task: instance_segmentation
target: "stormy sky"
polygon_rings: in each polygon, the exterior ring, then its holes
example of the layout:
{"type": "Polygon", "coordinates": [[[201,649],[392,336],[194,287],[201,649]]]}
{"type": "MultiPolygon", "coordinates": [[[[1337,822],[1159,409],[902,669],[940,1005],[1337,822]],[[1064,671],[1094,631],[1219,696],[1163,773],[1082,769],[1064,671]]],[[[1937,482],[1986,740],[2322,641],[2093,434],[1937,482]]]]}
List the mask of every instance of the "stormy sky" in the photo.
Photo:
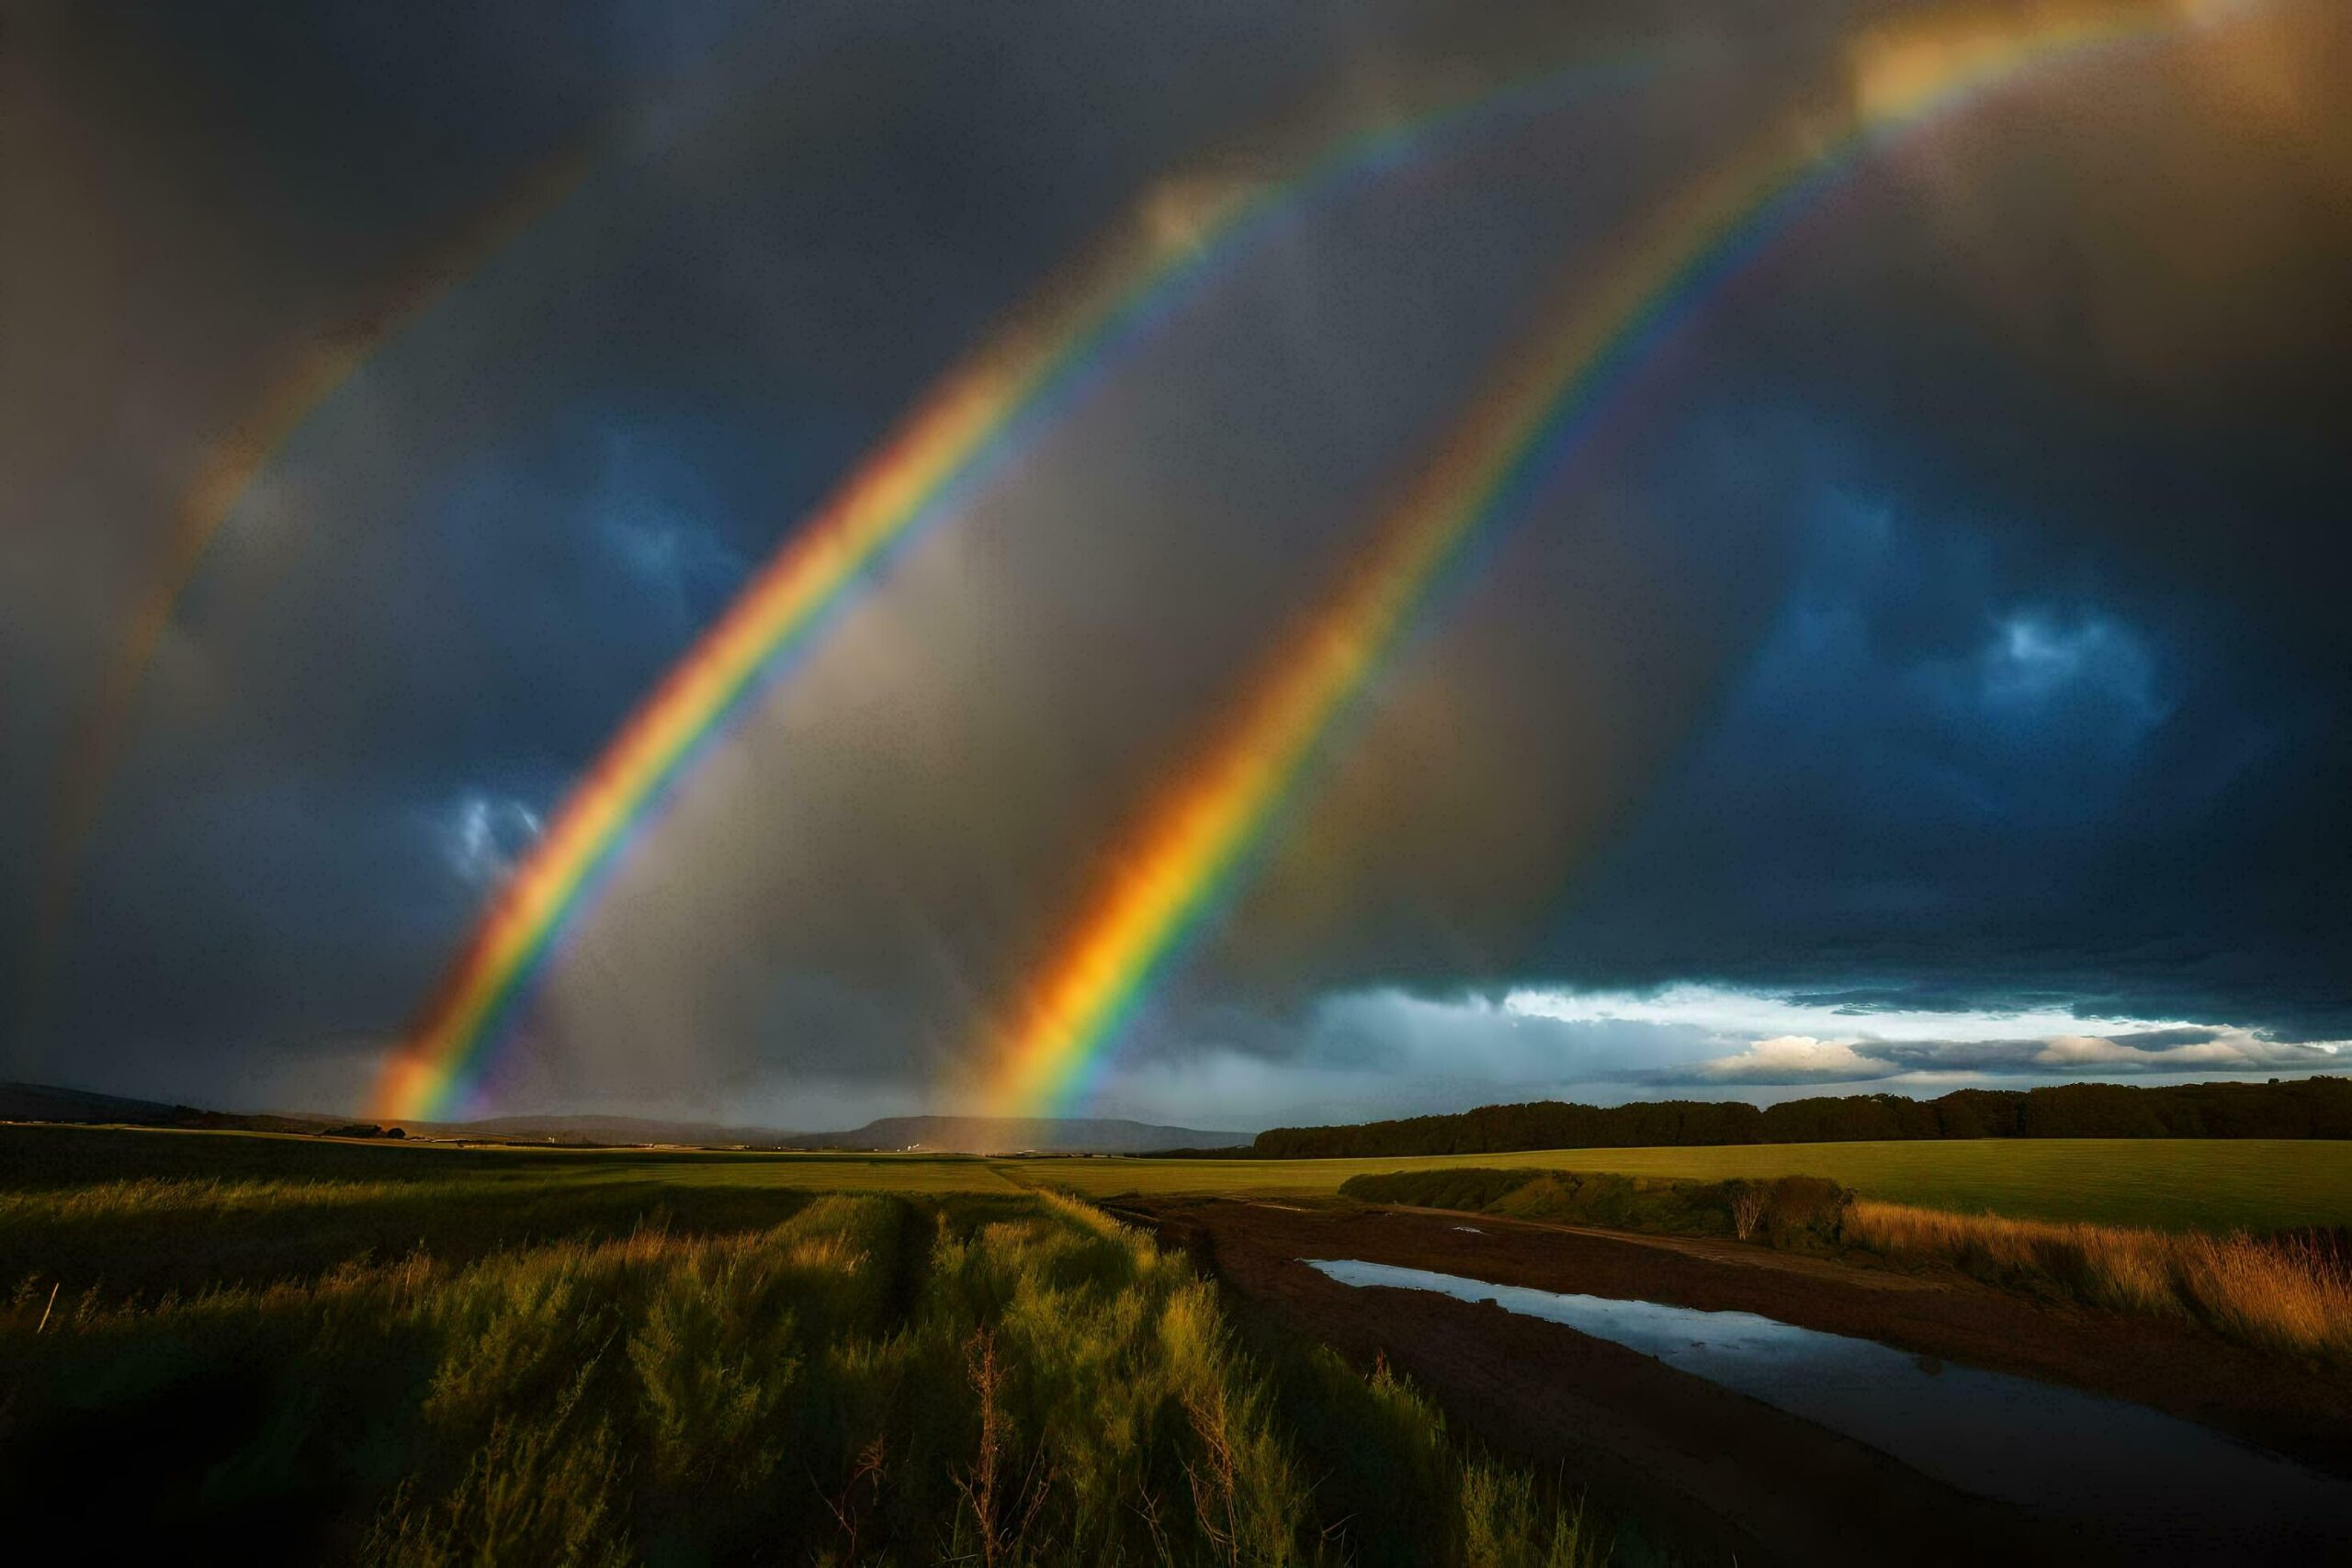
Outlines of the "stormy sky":
{"type": "MultiPolygon", "coordinates": [[[[666,1111],[816,1129],[962,1100],[994,1032],[1136,821],[1549,301],[1602,270],[1627,231],[1798,101],[1830,113],[1886,28],[2026,25],[2048,6],[1709,0],[1685,6],[1202,0],[1170,6],[677,3],[27,4],[0,32],[0,793],[6,1077],[239,1108],[354,1107],[499,886],[637,702],[926,389],[1114,227],[1219,182],[1277,189],[1347,135],[1482,101],[1238,243],[907,553],[705,754],[571,927],[500,1062],[496,1109],[666,1111]],[[73,754],[197,475],[327,343],[369,343],[358,368],[286,423],[170,606],[51,931],[43,925],[73,754]]],[[[1445,587],[1324,748],[1235,884],[1128,1018],[1091,1110],[1240,1130],[1555,1095],[1594,1100],[2330,1071],[2352,1020],[2352,15],[2330,0],[2253,0],[2163,39],[2018,73],[1871,153],[1657,346],[1589,439],[1445,587]]]]}

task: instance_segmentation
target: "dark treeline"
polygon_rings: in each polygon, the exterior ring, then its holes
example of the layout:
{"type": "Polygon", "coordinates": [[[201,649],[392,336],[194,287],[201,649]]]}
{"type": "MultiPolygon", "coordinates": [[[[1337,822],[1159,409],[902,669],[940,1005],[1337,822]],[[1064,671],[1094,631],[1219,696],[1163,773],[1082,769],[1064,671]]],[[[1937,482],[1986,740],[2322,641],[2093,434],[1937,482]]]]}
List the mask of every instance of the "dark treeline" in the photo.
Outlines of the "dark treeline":
{"type": "Polygon", "coordinates": [[[1555,1148],[1928,1139],[2073,1137],[2352,1138],[2352,1079],[2321,1077],[2300,1080],[2141,1088],[2103,1084],[2073,1084],[2020,1090],[1963,1089],[1927,1101],[1886,1093],[1802,1099],[1762,1109],[1742,1102],[1657,1101],[1603,1108],[1554,1101],[1486,1107],[1464,1112],[1344,1126],[1272,1129],[1259,1134],[1250,1152],[1260,1158],[1471,1154],[1555,1148]]]}

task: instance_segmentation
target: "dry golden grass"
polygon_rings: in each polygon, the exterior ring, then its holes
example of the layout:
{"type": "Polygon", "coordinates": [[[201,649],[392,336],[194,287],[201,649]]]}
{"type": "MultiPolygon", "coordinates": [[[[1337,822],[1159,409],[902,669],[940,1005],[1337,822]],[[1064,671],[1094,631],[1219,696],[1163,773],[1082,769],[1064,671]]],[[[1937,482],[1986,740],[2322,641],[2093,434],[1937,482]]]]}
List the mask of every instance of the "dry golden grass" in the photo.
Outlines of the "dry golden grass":
{"type": "Polygon", "coordinates": [[[2352,1260],[2309,1238],[2257,1239],[2242,1232],[2220,1235],[1973,1215],[1865,1200],[1855,1202],[1843,1225],[1844,1241],[1890,1257],[1935,1258],[1998,1283],[2051,1289],[2091,1305],[2197,1323],[2245,1344],[2352,1365],[2352,1260]]]}

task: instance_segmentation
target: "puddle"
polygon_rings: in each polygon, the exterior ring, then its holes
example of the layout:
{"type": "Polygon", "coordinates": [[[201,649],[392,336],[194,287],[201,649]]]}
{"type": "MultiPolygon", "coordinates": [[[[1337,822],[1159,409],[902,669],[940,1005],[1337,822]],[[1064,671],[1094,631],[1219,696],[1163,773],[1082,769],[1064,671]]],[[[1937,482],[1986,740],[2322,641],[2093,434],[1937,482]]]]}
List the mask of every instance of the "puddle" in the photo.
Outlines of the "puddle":
{"type": "Polygon", "coordinates": [[[2147,1407],[1897,1350],[1878,1342],[1806,1329],[1749,1313],[1703,1311],[1645,1302],[1559,1293],[1370,1262],[1306,1260],[1341,1284],[1428,1290],[1560,1324],[1622,1345],[1850,1437],[1967,1492],[2064,1514],[2251,1544],[2251,1540],[2341,1540],[2352,1532],[2352,1484],[2147,1407]]]}

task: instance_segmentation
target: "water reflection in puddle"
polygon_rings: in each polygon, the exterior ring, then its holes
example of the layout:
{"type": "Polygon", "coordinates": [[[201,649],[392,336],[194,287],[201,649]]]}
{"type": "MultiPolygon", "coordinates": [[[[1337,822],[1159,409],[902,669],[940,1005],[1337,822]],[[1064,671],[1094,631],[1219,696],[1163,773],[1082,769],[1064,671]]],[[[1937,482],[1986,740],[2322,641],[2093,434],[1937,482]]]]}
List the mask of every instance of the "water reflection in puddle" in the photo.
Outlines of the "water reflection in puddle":
{"type": "Polygon", "coordinates": [[[2250,1529],[2254,1536],[2301,1540],[2352,1539],[2352,1484],[2149,1408],[1894,1349],[1877,1342],[1806,1329],[1758,1315],[1505,1286],[1457,1276],[1354,1260],[1306,1261],[1340,1283],[1429,1291],[1556,1323],[1624,1346],[1857,1439],[1966,1491],[2077,1517],[2173,1526],[2198,1536],[2250,1529]]]}

